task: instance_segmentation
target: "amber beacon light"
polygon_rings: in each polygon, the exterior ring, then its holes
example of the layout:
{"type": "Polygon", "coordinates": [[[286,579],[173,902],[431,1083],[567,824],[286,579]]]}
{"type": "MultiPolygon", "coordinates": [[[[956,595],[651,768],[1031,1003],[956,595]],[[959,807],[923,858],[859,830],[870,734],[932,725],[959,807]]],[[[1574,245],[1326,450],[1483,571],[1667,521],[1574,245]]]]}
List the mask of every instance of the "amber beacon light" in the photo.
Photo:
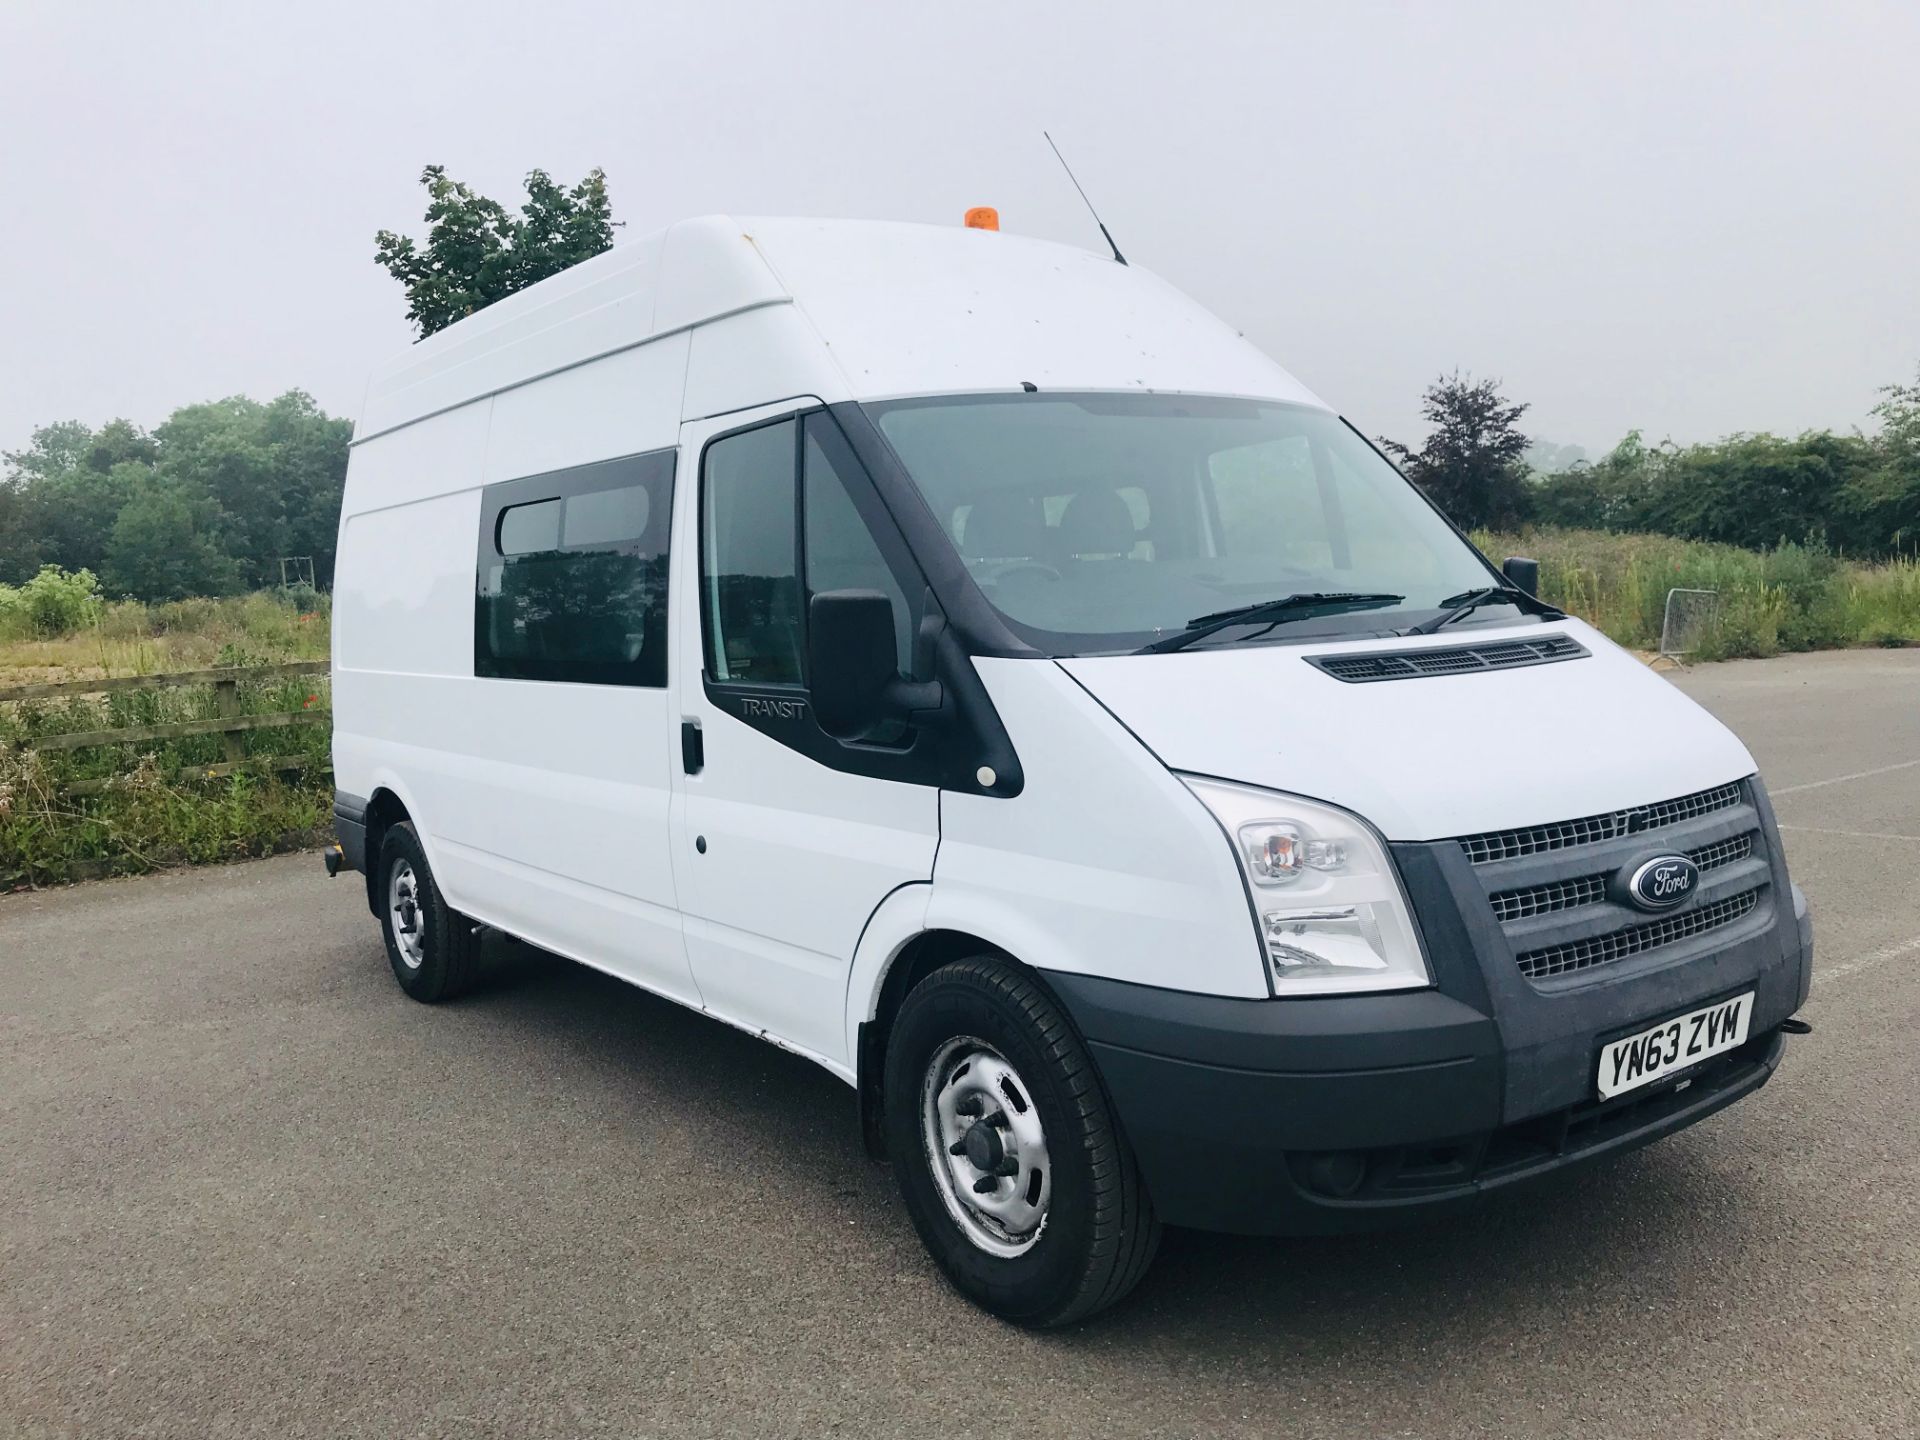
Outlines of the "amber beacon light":
{"type": "Polygon", "coordinates": [[[965,211],[964,224],[967,228],[996,231],[1000,228],[998,210],[990,206],[976,206],[965,211]]]}

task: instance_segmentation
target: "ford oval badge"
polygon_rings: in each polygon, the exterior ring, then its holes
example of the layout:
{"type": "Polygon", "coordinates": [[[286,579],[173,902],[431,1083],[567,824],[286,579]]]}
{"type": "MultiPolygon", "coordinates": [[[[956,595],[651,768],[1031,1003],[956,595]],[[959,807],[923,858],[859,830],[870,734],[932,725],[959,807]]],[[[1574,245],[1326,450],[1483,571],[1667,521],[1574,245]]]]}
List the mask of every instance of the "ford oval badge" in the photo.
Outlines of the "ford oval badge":
{"type": "Polygon", "coordinates": [[[1689,899],[1697,888],[1701,876],[1698,867],[1686,856],[1670,854],[1653,857],[1638,866],[1627,881],[1627,894],[1634,904],[1647,911],[1660,911],[1674,908],[1689,899]]]}

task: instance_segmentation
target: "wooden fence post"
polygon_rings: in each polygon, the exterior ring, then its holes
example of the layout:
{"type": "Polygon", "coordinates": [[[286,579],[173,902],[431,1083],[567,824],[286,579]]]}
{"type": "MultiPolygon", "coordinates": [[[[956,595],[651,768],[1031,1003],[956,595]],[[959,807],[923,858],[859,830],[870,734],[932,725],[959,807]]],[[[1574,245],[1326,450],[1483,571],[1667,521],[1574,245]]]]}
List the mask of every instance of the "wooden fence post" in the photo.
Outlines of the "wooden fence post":
{"type": "MultiPolygon", "coordinates": [[[[224,718],[235,718],[240,714],[237,679],[224,677],[215,682],[218,710],[219,715],[224,718]]],[[[244,758],[244,741],[240,731],[231,729],[222,732],[223,750],[228,762],[238,762],[244,758]]]]}

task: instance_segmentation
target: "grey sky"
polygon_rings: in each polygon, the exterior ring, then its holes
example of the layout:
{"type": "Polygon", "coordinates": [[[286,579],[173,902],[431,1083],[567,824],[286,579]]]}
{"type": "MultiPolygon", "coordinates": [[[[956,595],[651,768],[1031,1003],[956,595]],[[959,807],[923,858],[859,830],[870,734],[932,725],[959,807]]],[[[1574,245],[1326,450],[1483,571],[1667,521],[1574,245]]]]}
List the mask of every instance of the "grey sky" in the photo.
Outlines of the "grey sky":
{"type": "Polygon", "coordinates": [[[1038,134],[1051,127],[1127,253],[1212,306],[1368,431],[1414,438],[1421,387],[1452,366],[1502,378],[1538,436],[1600,450],[1635,425],[1657,438],[1864,424],[1877,386],[1913,376],[1920,346],[1920,4],[1285,3],[678,4],[216,4],[0,0],[0,448],[17,448],[37,423],[125,415],[149,425],[187,401],[305,387],[331,412],[354,414],[369,367],[410,340],[400,289],[371,261],[376,228],[420,229],[419,168],[432,161],[503,200],[535,165],[569,182],[599,163],[630,234],[702,212],[841,214],[957,223],[968,204],[997,204],[1006,229],[1098,247],[1099,240],[1038,134]]]}

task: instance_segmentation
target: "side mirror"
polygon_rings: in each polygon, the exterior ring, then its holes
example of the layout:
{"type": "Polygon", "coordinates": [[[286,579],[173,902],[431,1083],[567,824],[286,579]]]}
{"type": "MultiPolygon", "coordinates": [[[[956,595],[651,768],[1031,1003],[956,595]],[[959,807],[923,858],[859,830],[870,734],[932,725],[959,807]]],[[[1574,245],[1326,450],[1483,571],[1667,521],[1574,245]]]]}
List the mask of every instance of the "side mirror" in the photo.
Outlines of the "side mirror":
{"type": "Polygon", "coordinates": [[[1504,560],[1502,570],[1506,579],[1529,595],[1538,595],[1540,571],[1539,561],[1531,558],[1511,556],[1504,560]]]}
{"type": "Polygon", "coordinates": [[[898,673],[893,605],[884,593],[868,590],[840,590],[815,595],[809,605],[807,659],[812,704],[817,722],[828,735],[843,741],[859,740],[888,721],[905,719],[912,710],[936,708],[942,702],[939,683],[915,684],[898,673]]]}

